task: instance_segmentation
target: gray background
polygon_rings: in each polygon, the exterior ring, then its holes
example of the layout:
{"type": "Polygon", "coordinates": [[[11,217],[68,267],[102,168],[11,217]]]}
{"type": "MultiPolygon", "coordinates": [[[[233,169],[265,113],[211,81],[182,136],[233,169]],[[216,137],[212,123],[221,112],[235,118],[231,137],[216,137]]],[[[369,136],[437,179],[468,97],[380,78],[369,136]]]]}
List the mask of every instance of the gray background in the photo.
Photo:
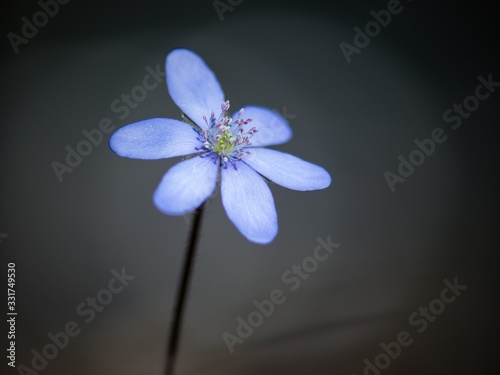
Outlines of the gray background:
{"type": "MultiPolygon", "coordinates": [[[[499,349],[497,247],[493,232],[497,225],[496,148],[499,92],[495,92],[455,131],[441,119],[445,110],[474,92],[479,74],[499,80],[494,12],[475,5],[449,7],[404,1],[404,10],[348,64],[338,45],[343,41],[352,44],[355,26],[362,28],[371,20],[370,10],[386,9],[387,2],[338,2],[331,6],[320,2],[244,1],[220,20],[211,1],[161,2],[114,1],[89,3],[74,0],[61,7],[58,14],[16,55],[6,37],[2,46],[0,232],[9,235],[0,242],[3,281],[9,260],[17,263],[17,364],[31,365],[32,349],[41,350],[49,341],[47,334],[62,331],[66,323],[74,320],[82,330],[42,373],[47,374],[161,374],[166,340],[190,219],[162,215],[152,203],[152,195],[163,174],[179,160],[142,161],[120,158],[108,149],[109,134],[60,184],[51,167],[53,161],[64,162],[67,144],[74,148],[84,137],[81,130],[97,128],[101,119],[108,116],[116,127],[151,117],[181,117],[163,83],[122,120],[111,109],[111,103],[141,83],[148,66],[163,65],[166,54],[175,47],[186,47],[198,53],[216,74],[234,109],[252,103],[296,115],[289,120],[295,135],[289,143],[274,147],[325,167],[334,178],[330,189],[303,193],[271,185],[278,212],[279,234],[270,246],[254,245],[243,238],[226,217],[218,194],[208,203],[187,307],[178,363],[179,374],[363,374],[365,357],[372,361],[381,352],[380,343],[394,341],[401,331],[409,331],[414,340],[383,374],[473,374],[499,368],[494,358],[499,349]],[[266,299],[275,288],[283,289],[288,299],[230,355],[221,334],[235,333],[237,316],[245,317],[255,309],[251,301],[266,299]],[[382,173],[396,170],[400,154],[406,157],[415,149],[414,139],[428,138],[435,127],[444,128],[449,138],[391,194],[382,173]],[[407,317],[440,295],[444,280],[456,278],[469,287],[420,335],[407,317]],[[312,254],[317,237],[328,238],[342,246],[293,292],[281,280],[283,272],[312,254]],[[89,325],[76,312],[77,306],[107,286],[113,271],[123,269],[136,277],[89,325]]],[[[31,17],[39,8],[36,3],[19,4],[5,14],[4,33],[20,31],[23,16],[31,17]]],[[[0,373],[15,373],[3,358],[0,373]]],[[[2,350],[8,340],[2,332],[2,350]]]]}

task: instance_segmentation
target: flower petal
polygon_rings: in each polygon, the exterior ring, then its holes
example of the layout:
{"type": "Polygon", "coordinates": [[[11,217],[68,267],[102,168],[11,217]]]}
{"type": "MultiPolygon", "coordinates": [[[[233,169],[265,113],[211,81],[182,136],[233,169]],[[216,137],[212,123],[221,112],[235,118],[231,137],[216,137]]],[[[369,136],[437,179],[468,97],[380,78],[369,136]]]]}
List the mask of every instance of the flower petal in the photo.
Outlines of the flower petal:
{"type": "Polygon", "coordinates": [[[222,202],[229,218],[243,235],[249,240],[257,243],[264,244],[271,242],[276,235],[278,230],[277,217],[273,198],[270,189],[262,178],[246,164],[239,162],[235,162],[234,166],[230,164],[225,168],[221,168],[221,190],[222,202]]]}
{"type": "Polygon", "coordinates": [[[306,190],[312,190],[323,189],[327,187],[331,184],[331,178],[328,172],[321,167],[303,160],[292,155],[273,150],[262,148],[247,148],[250,154],[245,155],[243,161],[259,173],[274,182],[289,189],[305,191],[306,190]]]}
{"type": "Polygon", "coordinates": [[[198,152],[195,148],[201,146],[201,142],[198,138],[200,134],[191,126],[178,120],[161,118],[154,118],[147,120],[141,121],[127,125],[117,130],[111,137],[109,143],[112,150],[120,156],[124,157],[140,159],[158,159],[191,154],[198,152]]]}
{"type": "Polygon", "coordinates": [[[166,64],[166,75],[168,91],[173,100],[180,109],[193,121],[203,129],[208,128],[203,119],[205,114],[208,118],[213,110],[217,117],[221,111],[221,105],[224,100],[224,94],[218,81],[215,75],[212,71],[198,55],[186,49],[175,49],[167,55],[166,64]]]}
{"type": "Polygon", "coordinates": [[[215,188],[218,172],[218,160],[210,156],[198,156],[181,162],[172,167],[164,176],[157,188],[154,194],[153,200],[158,209],[164,213],[172,215],[181,215],[193,210],[198,207],[211,195],[215,188]]]}
{"type": "MultiPolygon", "coordinates": [[[[248,125],[249,129],[255,126],[258,130],[256,134],[252,136],[251,141],[253,147],[275,145],[284,143],[291,139],[292,135],[292,131],[287,122],[280,114],[267,108],[255,106],[244,107],[244,113],[240,116],[245,119],[252,118],[252,122],[248,125]]],[[[238,118],[238,111],[233,115],[233,119],[238,118]]]]}

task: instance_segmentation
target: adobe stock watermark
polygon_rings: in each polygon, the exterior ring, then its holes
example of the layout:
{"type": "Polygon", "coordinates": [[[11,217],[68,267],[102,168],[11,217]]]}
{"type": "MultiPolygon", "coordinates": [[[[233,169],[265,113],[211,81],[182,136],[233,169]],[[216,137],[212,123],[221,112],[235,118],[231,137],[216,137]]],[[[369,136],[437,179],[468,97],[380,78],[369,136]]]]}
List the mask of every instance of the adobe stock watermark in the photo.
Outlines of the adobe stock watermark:
{"type": "MultiPolygon", "coordinates": [[[[468,287],[459,283],[458,277],[455,277],[451,283],[447,278],[443,282],[445,286],[441,291],[439,297],[432,300],[425,306],[420,306],[418,310],[409,315],[408,320],[409,325],[420,335],[427,330],[430,324],[436,321],[438,317],[445,311],[446,306],[454,302],[468,287]]],[[[380,342],[381,351],[371,360],[366,357],[363,361],[364,366],[363,375],[379,375],[385,370],[401,355],[403,348],[407,348],[415,341],[410,331],[404,330],[396,335],[395,340],[387,343],[380,342]]]]}
{"type": "MultiPolygon", "coordinates": [[[[55,333],[49,332],[47,335],[49,342],[39,349],[34,348],[31,350],[32,356],[30,367],[20,364],[16,368],[20,375],[37,375],[46,369],[50,361],[55,359],[61,351],[67,348],[71,340],[81,334],[83,327],[75,321],[68,321],[61,331],[55,333]]],[[[114,296],[121,293],[124,289],[136,277],[127,274],[125,268],[122,268],[121,273],[113,269],[111,273],[113,276],[108,283],[106,288],[102,289],[97,292],[95,297],[89,297],[83,302],[77,305],[75,310],[78,317],[82,318],[84,323],[89,324],[93,322],[99,312],[100,314],[113,300],[114,296]]]]}
{"type": "MultiPolygon", "coordinates": [[[[414,141],[416,148],[405,158],[402,154],[397,157],[399,164],[395,173],[388,170],[383,173],[383,175],[391,192],[394,193],[396,189],[395,185],[398,183],[403,183],[414,173],[416,168],[422,165],[426,159],[434,153],[438,144],[444,143],[448,138],[446,131],[442,128],[438,127],[432,130],[430,137],[422,140],[416,139],[414,141]]],[[[495,91],[497,87],[500,87],[500,82],[493,81],[491,72],[485,79],[482,75],[477,77],[479,83],[476,87],[473,95],[468,96],[463,99],[461,104],[455,102],[453,106],[444,111],[442,118],[445,123],[450,124],[451,130],[456,130],[461,127],[463,120],[470,118],[471,114],[479,108],[480,102],[489,98],[495,91]]]]}
{"type": "Polygon", "coordinates": [[[224,13],[228,12],[232,12],[236,9],[234,8],[238,6],[244,1],[242,0],[214,0],[212,3],[217,14],[221,22],[225,21],[224,20],[224,13]]]}
{"type": "Polygon", "coordinates": [[[367,22],[364,27],[364,31],[358,26],[354,27],[355,34],[353,38],[353,45],[342,41],[339,45],[340,49],[349,65],[352,61],[351,55],[356,54],[360,54],[364,48],[368,46],[373,38],[377,37],[381,33],[382,29],[387,27],[390,23],[393,16],[401,13],[405,9],[401,3],[400,0],[389,0],[386,8],[378,11],[372,10],[369,12],[373,19],[367,22]]]}
{"type": "MultiPolygon", "coordinates": [[[[273,138],[277,136],[280,136],[279,132],[281,128],[278,124],[279,117],[274,117],[272,121],[267,125],[265,129],[259,129],[258,133],[260,138],[261,139],[267,142],[272,142],[273,138]]],[[[281,116],[288,121],[296,118],[298,114],[289,113],[285,104],[280,112],[276,107],[272,110],[281,116]]],[[[186,225],[190,225],[192,221],[192,212],[182,215],[183,220],[185,221],[186,225]]],[[[220,189],[216,188],[212,194],[206,201],[209,202],[216,198],[220,195],[220,189]]]]}
{"type": "MultiPolygon", "coordinates": [[[[255,330],[263,324],[266,318],[271,317],[275,311],[277,306],[282,305],[287,299],[287,292],[280,288],[275,288],[269,292],[269,299],[265,299],[260,301],[256,299],[252,301],[252,311],[245,315],[246,319],[239,315],[236,319],[237,325],[235,329],[235,333],[223,332],[222,337],[230,354],[234,353],[236,344],[241,344],[253,334],[255,330]]],[[[281,275],[281,281],[288,291],[293,292],[299,289],[303,281],[307,280],[311,275],[318,270],[320,263],[324,262],[329,259],[336,249],[340,247],[339,243],[332,242],[329,234],[325,242],[320,236],[316,238],[318,245],[311,251],[311,255],[304,258],[299,265],[293,265],[281,275]]]]}
{"type": "Polygon", "coordinates": [[[60,5],[64,5],[68,4],[70,0],[39,0],[38,3],[40,10],[34,13],[30,20],[25,16],[21,18],[22,23],[21,32],[21,36],[11,31],[6,35],[15,53],[19,54],[19,46],[22,44],[26,45],[32,39],[37,35],[40,29],[47,25],[49,19],[54,17],[60,12],[60,5]]]}
{"type": "MultiPolygon", "coordinates": [[[[88,156],[92,153],[93,149],[101,144],[104,138],[104,134],[109,134],[113,132],[116,127],[110,117],[104,117],[99,122],[96,128],[89,130],[84,129],[82,132],[84,139],[78,142],[75,147],[68,145],[65,148],[67,153],[64,162],[52,161],[51,166],[59,182],[63,182],[65,173],[72,173],[74,169],[82,163],[84,157],[88,156]]],[[[160,67],[159,62],[154,69],[148,65],[145,69],[147,74],[142,79],[140,84],[132,88],[129,93],[122,93],[120,97],[111,102],[110,107],[110,111],[118,116],[120,120],[126,119],[130,114],[131,110],[136,109],[147,97],[149,92],[154,90],[162,84],[165,80],[165,72],[160,67]]]]}

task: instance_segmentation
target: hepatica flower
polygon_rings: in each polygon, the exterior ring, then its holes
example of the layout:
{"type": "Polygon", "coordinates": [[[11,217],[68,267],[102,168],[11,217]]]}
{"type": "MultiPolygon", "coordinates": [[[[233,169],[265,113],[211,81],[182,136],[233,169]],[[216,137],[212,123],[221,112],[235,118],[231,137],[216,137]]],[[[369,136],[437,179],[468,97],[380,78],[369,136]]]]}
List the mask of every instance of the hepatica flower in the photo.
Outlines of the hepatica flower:
{"type": "Polygon", "coordinates": [[[273,198],[269,188],[263,177],[286,188],[303,191],[327,188],[331,182],[330,175],[322,168],[291,155],[262,147],[285,143],[292,137],[292,132],[286,120],[274,111],[259,106],[248,106],[230,114],[230,103],[226,98],[215,75],[199,56],[189,50],[175,49],[167,56],[166,65],[167,86],[171,97],[187,118],[189,123],[173,119],[155,118],[126,125],[115,132],[110,139],[110,147],[117,154],[124,157],[140,159],[158,159],[182,156],[187,157],[167,171],[154,193],[154,203],[162,213],[173,215],[183,215],[199,207],[213,192],[219,179],[223,206],[229,218],[243,235],[251,241],[263,244],[271,242],[278,232],[277,215],[273,198]]]}

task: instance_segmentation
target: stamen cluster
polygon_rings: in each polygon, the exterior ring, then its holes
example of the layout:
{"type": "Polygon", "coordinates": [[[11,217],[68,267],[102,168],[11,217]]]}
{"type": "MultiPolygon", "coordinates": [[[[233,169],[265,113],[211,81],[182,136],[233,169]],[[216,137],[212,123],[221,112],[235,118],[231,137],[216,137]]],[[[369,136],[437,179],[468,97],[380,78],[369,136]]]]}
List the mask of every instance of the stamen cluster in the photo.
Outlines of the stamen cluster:
{"type": "Polygon", "coordinates": [[[251,137],[258,131],[255,126],[245,131],[245,126],[249,124],[252,120],[251,118],[241,118],[244,112],[243,107],[238,113],[237,120],[224,115],[230,109],[230,102],[227,100],[221,104],[222,113],[216,119],[213,111],[209,118],[202,116],[208,128],[201,131],[203,145],[203,149],[218,154],[224,163],[230,160],[241,160],[248,151],[242,149],[251,145],[251,137]]]}

